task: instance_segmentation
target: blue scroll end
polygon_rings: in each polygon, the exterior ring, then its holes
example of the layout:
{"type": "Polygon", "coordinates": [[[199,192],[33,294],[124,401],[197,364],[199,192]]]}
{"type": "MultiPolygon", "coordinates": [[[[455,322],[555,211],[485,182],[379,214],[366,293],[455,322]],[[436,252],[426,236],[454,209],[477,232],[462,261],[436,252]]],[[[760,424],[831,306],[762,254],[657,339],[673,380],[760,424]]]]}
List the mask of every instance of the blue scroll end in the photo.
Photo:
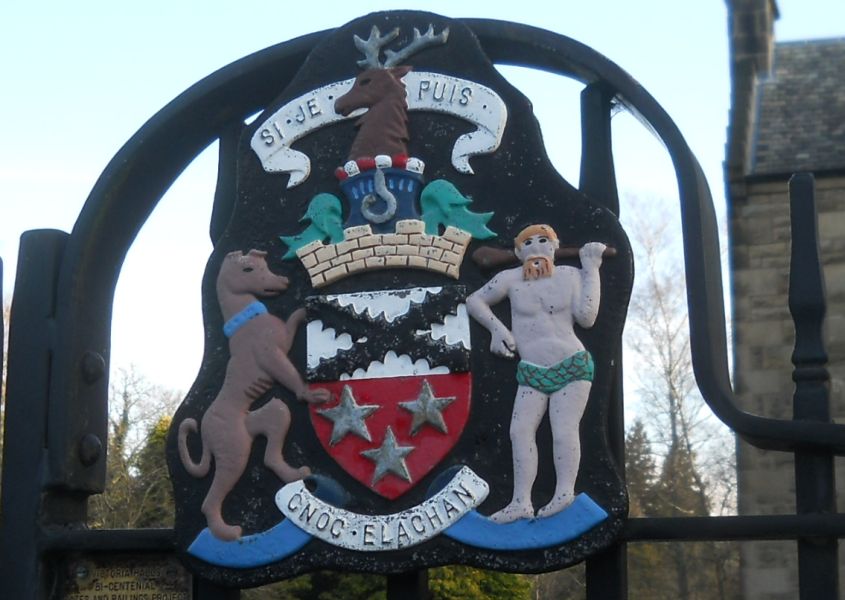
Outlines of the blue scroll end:
{"type": "Polygon", "coordinates": [[[499,524],[473,510],[443,532],[447,536],[466,545],[495,550],[524,550],[556,546],[577,538],[608,518],[608,513],[590,498],[588,494],[582,493],[577,495],[572,504],[562,511],[550,517],[520,520],[505,524],[499,524]]]}
{"type": "Polygon", "coordinates": [[[351,495],[338,483],[330,477],[318,474],[312,474],[305,478],[306,485],[316,497],[333,506],[340,508],[344,508],[351,502],[351,495]]]}
{"type": "Polygon", "coordinates": [[[312,536],[295,525],[286,519],[264,532],[246,536],[234,541],[224,541],[217,538],[207,528],[200,532],[187,551],[191,555],[213,565],[235,568],[245,568],[258,567],[282,560],[295,553],[311,540],[312,536]]]}

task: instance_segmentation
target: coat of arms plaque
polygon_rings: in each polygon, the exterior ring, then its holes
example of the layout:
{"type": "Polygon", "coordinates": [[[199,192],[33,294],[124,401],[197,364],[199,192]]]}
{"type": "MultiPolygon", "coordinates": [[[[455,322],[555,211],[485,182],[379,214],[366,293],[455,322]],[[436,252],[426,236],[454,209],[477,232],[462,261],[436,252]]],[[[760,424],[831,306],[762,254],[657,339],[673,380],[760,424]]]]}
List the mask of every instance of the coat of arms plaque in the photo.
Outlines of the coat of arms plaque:
{"type": "Polygon", "coordinates": [[[425,12],[371,14],[334,31],[311,53],[296,77],[243,132],[237,159],[237,196],[229,224],[209,259],[203,286],[206,346],[200,374],[176,414],[168,443],[168,461],[177,504],[177,538],[191,566],[208,579],[254,585],[321,568],[393,572],[452,562],[534,573],[576,563],[614,542],[627,512],[627,496],[607,444],[607,408],[632,280],[631,250],[616,216],[566,182],[550,165],[529,101],[494,68],[465,24],[425,12]]]}

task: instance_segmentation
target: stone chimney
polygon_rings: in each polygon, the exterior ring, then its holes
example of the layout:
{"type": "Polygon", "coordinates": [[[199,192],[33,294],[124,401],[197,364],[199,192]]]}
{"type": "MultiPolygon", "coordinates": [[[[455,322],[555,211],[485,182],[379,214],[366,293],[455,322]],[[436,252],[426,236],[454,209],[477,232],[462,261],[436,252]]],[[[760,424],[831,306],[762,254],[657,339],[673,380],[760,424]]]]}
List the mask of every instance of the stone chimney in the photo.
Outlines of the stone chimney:
{"type": "Polygon", "coordinates": [[[728,197],[733,197],[732,188],[740,183],[747,170],[750,136],[753,124],[753,111],[755,104],[755,93],[757,80],[770,76],[772,65],[774,42],[774,22],[779,15],[775,0],[726,0],[728,11],[728,25],[730,49],[730,63],[732,87],[730,116],[727,136],[726,161],[725,166],[728,197]]]}

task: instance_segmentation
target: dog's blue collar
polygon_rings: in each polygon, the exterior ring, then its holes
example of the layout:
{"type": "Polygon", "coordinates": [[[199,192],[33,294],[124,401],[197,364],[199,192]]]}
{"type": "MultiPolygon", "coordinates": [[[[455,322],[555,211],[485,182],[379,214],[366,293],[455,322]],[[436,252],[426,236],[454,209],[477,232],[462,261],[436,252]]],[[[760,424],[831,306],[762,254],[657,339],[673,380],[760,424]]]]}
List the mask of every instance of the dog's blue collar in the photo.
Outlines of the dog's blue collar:
{"type": "Polygon", "coordinates": [[[260,315],[268,312],[266,307],[259,301],[254,301],[248,305],[242,310],[229,319],[223,326],[223,331],[227,338],[231,338],[240,328],[250,320],[260,315]]]}

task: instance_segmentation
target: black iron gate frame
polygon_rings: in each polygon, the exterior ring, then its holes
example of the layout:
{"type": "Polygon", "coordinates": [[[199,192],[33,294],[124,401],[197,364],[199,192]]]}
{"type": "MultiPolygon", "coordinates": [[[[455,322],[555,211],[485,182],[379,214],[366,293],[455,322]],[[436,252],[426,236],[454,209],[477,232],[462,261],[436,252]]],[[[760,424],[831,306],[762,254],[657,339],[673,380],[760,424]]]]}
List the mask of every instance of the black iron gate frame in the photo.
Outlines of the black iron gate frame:
{"type": "MultiPolygon", "coordinates": [[[[10,333],[0,553],[0,595],[4,598],[49,598],[55,578],[54,559],[66,552],[174,552],[172,530],[89,530],[85,528],[87,497],[104,490],[109,344],[114,287],[128,248],[161,197],[192,159],[216,139],[220,142],[220,163],[210,233],[213,242],[223,232],[232,208],[234,183],[233,158],[244,119],[262,109],[291,79],[326,30],[282,43],[232,63],[194,85],[152,117],[113,158],[92,190],[71,234],[49,230],[30,231],[22,236],[10,333]]],[[[713,412],[742,438],[759,448],[795,453],[796,515],[629,519],[618,544],[587,560],[587,595],[591,600],[627,597],[626,543],[647,541],[798,540],[800,598],[836,598],[838,593],[837,556],[838,539],[845,536],[845,515],[836,514],[833,456],[845,454],[845,426],[830,422],[827,358],[820,333],[825,311],[823,280],[819,263],[812,175],[794,176],[790,185],[793,225],[792,272],[789,303],[796,326],[793,378],[796,384],[793,420],[770,419],[740,411],[730,386],[718,233],[711,195],[701,169],[675,125],[656,101],[623,70],[591,49],[564,36],[519,24],[479,19],[464,19],[494,63],[532,68],[583,81],[581,189],[619,214],[611,145],[610,116],[619,105],[637,115],[666,146],[676,171],[681,208],[693,366],[700,391],[713,412]]],[[[624,425],[621,368],[617,372],[609,420],[611,442],[617,463],[624,466],[624,425]]],[[[388,597],[423,597],[425,572],[388,575],[388,597]]],[[[195,598],[237,598],[240,592],[197,582],[195,598]]]]}

